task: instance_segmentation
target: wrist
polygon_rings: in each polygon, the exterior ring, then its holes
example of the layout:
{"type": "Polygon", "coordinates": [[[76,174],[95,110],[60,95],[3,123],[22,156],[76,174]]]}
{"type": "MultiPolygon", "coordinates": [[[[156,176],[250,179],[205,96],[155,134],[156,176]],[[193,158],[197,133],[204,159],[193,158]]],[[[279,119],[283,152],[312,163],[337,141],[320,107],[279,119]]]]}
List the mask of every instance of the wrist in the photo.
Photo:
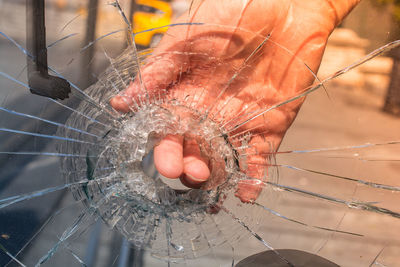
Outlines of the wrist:
{"type": "Polygon", "coordinates": [[[334,27],[338,26],[343,20],[350,12],[361,0],[324,0],[327,4],[327,14],[332,20],[334,24],[334,27]]]}

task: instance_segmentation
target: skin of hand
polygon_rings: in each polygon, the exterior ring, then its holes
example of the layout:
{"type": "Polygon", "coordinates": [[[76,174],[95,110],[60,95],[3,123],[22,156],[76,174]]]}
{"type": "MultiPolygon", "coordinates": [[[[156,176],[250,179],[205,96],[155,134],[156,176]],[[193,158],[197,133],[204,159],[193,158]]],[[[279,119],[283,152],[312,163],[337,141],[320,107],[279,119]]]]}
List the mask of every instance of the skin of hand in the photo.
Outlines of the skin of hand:
{"type": "MultiPolygon", "coordinates": [[[[193,1],[190,11],[179,18],[177,22],[200,22],[206,25],[171,27],[151,56],[149,61],[141,69],[142,84],[138,78],[123,92],[111,99],[111,104],[114,109],[125,113],[132,110],[133,103],[144,97],[143,86],[151,97],[164,89],[172,98],[198,94],[200,86],[203,92],[197,101],[197,107],[212,107],[209,111],[215,121],[228,122],[233,120],[245,106],[253,107],[253,110],[259,110],[290,98],[311,85],[315,78],[310,71],[317,72],[329,35],[359,1],[355,0],[228,0],[193,1]],[[241,79],[235,79],[220,97],[219,93],[239,69],[241,79]],[[250,57],[257,48],[257,53],[250,57]],[[228,98],[230,103],[225,104],[228,98]]],[[[239,152],[246,155],[244,162],[240,162],[240,167],[248,176],[261,179],[265,176],[265,167],[268,163],[265,154],[271,153],[271,146],[277,150],[287,130],[295,118],[304,100],[299,99],[274,109],[245,124],[231,133],[249,132],[253,136],[249,142],[250,147],[239,152]]],[[[154,149],[154,159],[156,167],[161,174],[169,178],[180,178],[183,183],[194,188],[206,181],[210,175],[207,159],[203,157],[195,140],[188,140],[178,135],[167,135],[154,149]]],[[[253,180],[239,183],[236,195],[244,202],[250,202],[256,199],[261,190],[261,183],[253,180]]]]}

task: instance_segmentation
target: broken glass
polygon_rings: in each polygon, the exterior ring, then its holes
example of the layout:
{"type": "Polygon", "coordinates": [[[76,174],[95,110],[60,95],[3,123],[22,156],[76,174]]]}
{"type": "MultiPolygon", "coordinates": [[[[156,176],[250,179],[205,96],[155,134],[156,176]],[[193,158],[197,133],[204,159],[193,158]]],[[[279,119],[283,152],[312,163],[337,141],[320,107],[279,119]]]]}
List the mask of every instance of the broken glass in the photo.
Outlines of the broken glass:
{"type": "MultiPolygon", "coordinates": [[[[400,44],[396,41],[377,49],[359,60],[317,80],[313,86],[283,101],[266,106],[258,102],[244,107],[234,119],[224,121],[224,116],[235,96],[231,94],[221,106],[202,106],[205,89],[198,85],[185,95],[172,94],[165,89],[154,95],[146,91],[130,105],[131,112],[121,115],[109,106],[110,98],[119,93],[140,76],[140,66],[164,59],[151,56],[152,50],[138,51],[127,31],[132,32],[126,13],[128,6],[125,2],[101,3],[99,7],[99,34],[95,40],[79,45],[84,39],[85,11],[75,12],[80,6],[60,11],[56,5],[48,5],[46,10],[48,35],[49,73],[69,81],[72,91],[70,98],[62,101],[30,94],[26,74],[26,57],[30,58],[29,51],[25,50],[24,4],[8,1],[0,1],[3,18],[0,25],[1,127],[0,256],[1,265],[18,266],[163,266],[232,266],[242,259],[262,251],[270,250],[290,267],[297,265],[279,249],[295,249],[319,255],[342,266],[395,266],[399,259],[399,183],[396,178],[398,173],[399,129],[398,119],[386,116],[374,109],[375,102],[364,95],[347,90],[329,82],[400,44]],[[196,138],[204,155],[210,158],[211,179],[198,190],[170,183],[151,168],[153,146],[168,134],[181,134],[196,138]],[[269,144],[270,152],[264,154],[264,177],[257,179],[243,172],[245,157],[258,152],[251,144],[252,133],[240,130],[260,116],[306,95],[308,99],[278,152],[269,144]],[[259,196],[253,203],[243,203],[235,194],[238,183],[251,184],[255,182],[263,185],[259,196]],[[82,68],[90,68],[89,74],[95,82],[84,91],[81,87],[82,68]],[[96,52],[90,62],[80,62],[93,46],[96,52]]],[[[291,52],[267,37],[248,32],[257,42],[257,47],[239,69],[221,81],[221,93],[214,98],[220,98],[236,80],[246,79],[247,63],[257,57],[260,48],[267,44],[284,53],[291,52]]],[[[189,55],[197,61],[223,68],[225,63],[206,54],[189,55]]],[[[168,25],[177,28],[185,26],[208,28],[216,26],[200,22],[168,25]]],[[[309,69],[305,63],[295,57],[295,64],[303,70],[309,69]]]]}

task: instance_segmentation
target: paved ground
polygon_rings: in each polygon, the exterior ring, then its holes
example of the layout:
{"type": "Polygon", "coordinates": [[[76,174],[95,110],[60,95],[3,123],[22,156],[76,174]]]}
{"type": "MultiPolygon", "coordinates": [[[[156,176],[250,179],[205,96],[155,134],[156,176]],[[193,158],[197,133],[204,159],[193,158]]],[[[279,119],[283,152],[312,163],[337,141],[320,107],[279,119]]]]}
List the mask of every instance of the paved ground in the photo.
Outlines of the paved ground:
{"type": "MultiPolygon", "coordinates": [[[[299,150],[317,148],[330,148],[340,146],[351,146],[369,143],[382,143],[394,140],[398,140],[400,131],[400,119],[381,112],[382,100],[361,91],[357,92],[338,87],[328,86],[329,99],[322,90],[309,97],[306,102],[293,126],[289,131],[280,150],[299,150]]],[[[326,204],[322,201],[309,201],[302,198],[297,202],[290,202],[294,207],[287,207],[287,213],[318,225],[329,223],[333,227],[340,223],[340,230],[366,234],[367,238],[351,238],[335,234],[321,251],[322,255],[330,254],[335,256],[329,259],[337,260],[342,266],[368,266],[372,261],[371,255],[377,255],[380,249],[387,246],[387,251],[392,250],[384,262],[389,266],[396,266],[399,260],[400,242],[400,235],[397,234],[400,229],[400,221],[389,216],[375,215],[369,213],[326,204]],[[317,215],[321,220],[316,220],[317,215]]],[[[398,177],[400,166],[398,157],[400,149],[400,145],[393,145],[361,150],[356,149],[347,151],[313,154],[301,154],[278,158],[279,162],[303,168],[380,183],[396,186],[400,185],[398,177]]],[[[380,206],[399,212],[400,194],[387,191],[374,189],[330,177],[286,170],[280,173],[281,182],[319,193],[337,197],[343,199],[376,202],[380,206]]],[[[299,248],[303,245],[299,242],[299,248]]]]}

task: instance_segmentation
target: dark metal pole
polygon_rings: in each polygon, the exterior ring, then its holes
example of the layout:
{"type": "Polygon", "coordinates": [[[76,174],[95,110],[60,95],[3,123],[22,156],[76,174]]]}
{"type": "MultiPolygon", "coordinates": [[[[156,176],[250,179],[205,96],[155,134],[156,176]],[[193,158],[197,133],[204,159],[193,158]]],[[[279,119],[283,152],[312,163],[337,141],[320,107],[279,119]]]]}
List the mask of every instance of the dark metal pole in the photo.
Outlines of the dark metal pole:
{"type": "MultiPolygon", "coordinates": [[[[91,42],[95,40],[96,26],[98,10],[98,0],[89,0],[87,8],[88,14],[86,26],[86,31],[84,43],[83,47],[87,45],[91,42]]],[[[95,44],[93,44],[84,52],[82,60],[82,72],[81,81],[84,87],[90,86],[93,82],[93,78],[91,75],[92,69],[90,63],[94,56],[95,52],[95,44]]]]}
{"type": "Polygon", "coordinates": [[[27,42],[32,54],[36,59],[35,64],[29,64],[28,68],[30,67],[34,69],[35,71],[39,71],[44,77],[48,77],[47,60],[46,36],[44,6],[44,0],[28,0],[29,4],[27,2],[27,26],[30,28],[27,28],[27,42]]]}
{"type": "Polygon", "coordinates": [[[45,5],[44,0],[26,0],[26,36],[27,50],[33,58],[27,56],[28,82],[30,87],[30,91],[35,94],[56,99],[65,99],[71,91],[70,84],[65,80],[59,77],[52,76],[48,74],[47,55],[45,22],[45,5]]]}
{"type": "MultiPolygon", "coordinates": [[[[128,16],[129,21],[131,25],[130,30],[133,31],[134,27],[134,23],[133,16],[136,10],[136,0],[131,0],[130,2],[130,6],[128,16]]],[[[127,35],[127,40],[129,45],[132,45],[132,32],[128,32],[127,35]]]]}
{"type": "Polygon", "coordinates": [[[393,50],[392,56],[393,60],[393,66],[391,76],[391,80],[388,89],[383,110],[388,113],[398,116],[400,116],[400,48],[396,48],[398,49],[393,50]]]}
{"type": "Polygon", "coordinates": [[[133,25],[134,23],[133,19],[133,15],[136,9],[136,0],[131,0],[130,8],[129,11],[129,15],[128,13],[129,17],[128,18],[131,24],[132,29],[133,29],[133,25]]]}

